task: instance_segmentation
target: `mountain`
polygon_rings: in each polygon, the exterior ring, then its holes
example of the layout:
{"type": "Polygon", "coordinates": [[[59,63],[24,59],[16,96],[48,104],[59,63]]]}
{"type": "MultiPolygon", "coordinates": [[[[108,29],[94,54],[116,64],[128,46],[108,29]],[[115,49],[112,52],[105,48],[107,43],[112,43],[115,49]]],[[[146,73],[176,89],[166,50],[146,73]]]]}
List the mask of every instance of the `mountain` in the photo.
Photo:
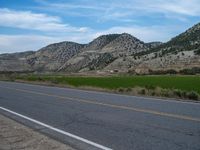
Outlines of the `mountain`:
{"type": "Polygon", "coordinates": [[[185,32],[174,38],[162,46],[161,45],[161,50],[166,53],[173,52],[171,51],[178,52],[183,51],[196,50],[200,49],[200,23],[198,24],[197,24],[191,28],[189,29],[185,32]]]}
{"type": "Polygon", "coordinates": [[[91,51],[93,50],[98,51],[96,50],[101,50],[101,49],[112,41],[119,37],[121,35],[119,34],[110,34],[106,35],[102,35],[92,41],[84,47],[84,50],[91,50],[91,51]]]}
{"type": "Polygon", "coordinates": [[[140,63],[135,67],[133,67],[133,70],[137,69],[142,70],[167,70],[172,69],[176,70],[189,69],[200,66],[200,23],[198,23],[186,31],[177,36],[173,38],[169,41],[149,50],[150,51],[142,52],[137,54],[137,57],[140,57],[140,63]]]}
{"type": "Polygon", "coordinates": [[[147,46],[151,49],[155,48],[161,45],[162,44],[164,43],[160,42],[149,42],[151,43],[146,43],[147,46]]]}
{"type": "Polygon", "coordinates": [[[196,50],[200,49],[200,23],[198,23],[183,33],[173,38],[169,41],[166,43],[161,44],[161,45],[154,48],[150,51],[147,53],[160,51],[164,54],[172,53],[176,53],[182,51],[189,51],[196,50]]]}
{"type": "Polygon", "coordinates": [[[148,50],[148,48],[145,44],[145,43],[130,35],[125,33],[121,34],[112,34],[101,36],[85,46],[84,50],[82,52],[68,60],[59,70],[60,71],[70,72],[85,71],[97,70],[102,69],[112,62],[116,59],[130,55],[133,55],[139,52],[148,50]],[[102,46],[96,46],[100,44],[102,46]]]}
{"type": "Polygon", "coordinates": [[[195,67],[200,68],[200,23],[194,26],[183,33],[173,38],[169,41],[165,43],[157,42],[146,43],[127,33],[119,34],[111,34],[99,36],[88,44],[82,44],[71,42],[63,42],[52,44],[42,48],[35,52],[31,51],[19,53],[7,54],[0,54],[0,71],[25,71],[48,72],[63,72],[67,73],[72,72],[102,72],[106,73],[115,72],[121,72],[125,73],[129,72],[142,73],[148,73],[154,71],[159,71],[172,70],[179,71],[185,69],[190,69],[195,67]]]}
{"type": "Polygon", "coordinates": [[[26,58],[31,55],[35,53],[32,51],[28,51],[26,52],[15,53],[9,54],[1,54],[0,57],[0,71],[23,71],[27,70],[25,71],[30,71],[32,70],[29,64],[27,64],[26,58]]]}
{"type": "Polygon", "coordinates": [[[81,50],[85,45],[72,42],[59,42],[61,43],[57,43],[49,45],[37,51],[33,54],[27,57],[27,62],[31,67],[33,70],[40,71],[57,71],[57,69],[63,65],[66,61],[75,55],[81,52],[81,50]]]}

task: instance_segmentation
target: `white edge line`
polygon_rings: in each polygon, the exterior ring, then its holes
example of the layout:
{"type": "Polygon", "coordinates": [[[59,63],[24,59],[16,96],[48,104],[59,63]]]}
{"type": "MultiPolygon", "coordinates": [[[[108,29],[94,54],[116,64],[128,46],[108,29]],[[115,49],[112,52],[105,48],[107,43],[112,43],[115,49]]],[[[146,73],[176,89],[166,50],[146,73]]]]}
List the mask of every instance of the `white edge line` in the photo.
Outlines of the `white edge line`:
{"type": "Polygon", "coordinates": [[[99,148],[103,150],[112,150],[112,149],[96,143],[83,138],[78,136],[64,131],[49,125],[36,120],[23,115],[10,110],[3,107],[0,107],[0,109],[1,109],[8,112],[20,117],[35,123],[47,128],[53,130],[57,132],[65,135],[75,139],[83,142],[93,146],[99,148]]]}

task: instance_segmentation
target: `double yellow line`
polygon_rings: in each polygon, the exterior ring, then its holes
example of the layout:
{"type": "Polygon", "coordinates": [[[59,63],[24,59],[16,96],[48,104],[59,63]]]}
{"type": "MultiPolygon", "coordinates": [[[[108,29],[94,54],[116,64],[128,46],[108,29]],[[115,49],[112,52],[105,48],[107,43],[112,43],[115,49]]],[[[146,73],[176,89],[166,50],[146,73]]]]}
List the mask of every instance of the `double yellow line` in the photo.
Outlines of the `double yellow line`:
{"type": "Polygon", "coordinates": [[[173,118],[178,119],[186,120],[191,121],[200,122],[200,118],[190,117],[192,116],[181,115],[170,113],[163,112],[147,109],[138,108],[126,106],[120,105],[111,104],[99,102],[85,99],[72,97],[62,96],[51,94],[41,92],[33,91],[22,89],[8,87],[4,87],[0,86],[1,88],[5,88],[22,92],[27,93],[40,95],[45,96],[53,97],[57,98],[62,99],[73,101],[77,101],[78,102],[90,104],[102,106],[118,109],[128,110],[133,111],[146,113],[160,116],[173,118]]]}

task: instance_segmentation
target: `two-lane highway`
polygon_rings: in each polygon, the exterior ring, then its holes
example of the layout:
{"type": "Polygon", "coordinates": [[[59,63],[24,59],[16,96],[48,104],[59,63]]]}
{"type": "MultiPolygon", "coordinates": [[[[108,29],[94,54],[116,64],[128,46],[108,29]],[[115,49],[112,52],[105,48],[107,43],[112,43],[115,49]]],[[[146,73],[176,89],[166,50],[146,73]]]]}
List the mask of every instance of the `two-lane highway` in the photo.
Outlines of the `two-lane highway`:
{"type": "MultiPolygon", "coordinates": [[[[19,83],[9,82],[0,82],[0,107],[12,111],[48,125],[57,129],[96,143],[105,147],[118,150],[168,150],[200,150],[200,103],[184,102],[151,98],[138,97],[113,94],[72,89],[65,88],[49,87],[19,83]]],[[[6,110],[1,110],[1,112],[6,110]]]]}

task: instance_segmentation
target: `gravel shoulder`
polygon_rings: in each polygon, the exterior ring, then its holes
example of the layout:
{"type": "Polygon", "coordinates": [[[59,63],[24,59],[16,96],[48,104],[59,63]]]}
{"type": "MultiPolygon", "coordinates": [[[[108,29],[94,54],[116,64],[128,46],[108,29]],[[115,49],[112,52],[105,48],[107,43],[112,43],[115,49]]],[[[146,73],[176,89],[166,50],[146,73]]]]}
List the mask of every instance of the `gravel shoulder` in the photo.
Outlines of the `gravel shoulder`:
{"type": "Polygon", "coordinates": [[[0,114],[0,150],[19,150],[17,149],[24,150],[74,150],[73,148],[48,137],[42,134],[37,132],[32,129],[27,127],[12,120],[0,114]]]}

